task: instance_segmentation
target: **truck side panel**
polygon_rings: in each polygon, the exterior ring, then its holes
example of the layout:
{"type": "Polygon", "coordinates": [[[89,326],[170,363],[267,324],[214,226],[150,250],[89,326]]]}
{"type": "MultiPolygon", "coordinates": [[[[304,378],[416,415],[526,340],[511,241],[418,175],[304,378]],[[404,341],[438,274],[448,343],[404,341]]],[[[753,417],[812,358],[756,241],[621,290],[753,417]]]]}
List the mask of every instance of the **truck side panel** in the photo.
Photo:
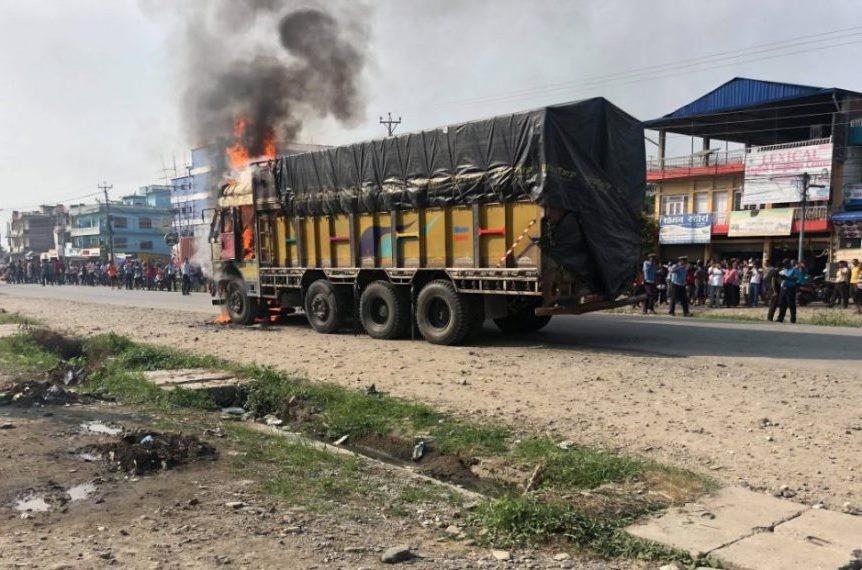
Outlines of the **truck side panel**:
{"type": "Polygon", "coordinates": [[[538,250],[530,239],[539,236],[541,208],[532,202],[513,203],[433,208],[398,212],[394,214],[384,213],[306,217],[297,219],[287,218],[280,212],[262,213],[258,227],[262,266],[293,268],[349,269],[354,268],[401,268],[410,269],[433,268],[539,268],[538,250]]]}

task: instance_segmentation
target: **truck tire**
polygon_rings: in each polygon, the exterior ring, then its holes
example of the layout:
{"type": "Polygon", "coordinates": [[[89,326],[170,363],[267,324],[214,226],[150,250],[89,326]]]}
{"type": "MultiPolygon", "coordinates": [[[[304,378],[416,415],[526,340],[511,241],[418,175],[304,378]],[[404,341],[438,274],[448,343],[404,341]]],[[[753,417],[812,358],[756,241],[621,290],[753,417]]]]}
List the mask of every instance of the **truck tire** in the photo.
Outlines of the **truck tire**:
{"type": "Polygon", "coordinates": [[[533,303],[528,303],[512,308],[507,316],[494,319],[495,324],[502,332],[512,334],[524,334],[538,331],[545,327],[551,319],[551,316],[536,316],[534,312],[537,304],[533,303]]]}
{"type": "Polygon", "coordinates": [[[327,334],[335,333],[342,327],[350,312],[349,301],[344,294],[340,293],[333,284],[326,280],[320,279],[311,284],[306,292],[304,309],[308,320],[313,329],[318,333],[327,334]]]}
{"type": "Polygon", "coordinates": [[[371,338],[388,340],[403,337],[406,333],[410,323],[410,302],[407,293],[400,288],[387,281],[375,281],[368,285],[361,294],[359,306],[359,318],[362,325],[371,338]]]}
{"type": "Polygon", "coordinates": [[[226,294],[225,305],[232,322],[239,325],[248,325],[253,323],[257,315],[257,305],[256,301],[249,298],[247,294],[242,280],[237,278],[229,280],[225,289],[226,294]]]}
{"type": "Polygon", "coordinates": [[[421,290],[417,298],[416,307],[416,323],[420,332],[425,339],[433,344],[452,345],[463,341],[470,329],[471,319],[470,309],[464,296],[457,293],[453,284],[446,280],[434,280],[425,285],[421,290]]]}

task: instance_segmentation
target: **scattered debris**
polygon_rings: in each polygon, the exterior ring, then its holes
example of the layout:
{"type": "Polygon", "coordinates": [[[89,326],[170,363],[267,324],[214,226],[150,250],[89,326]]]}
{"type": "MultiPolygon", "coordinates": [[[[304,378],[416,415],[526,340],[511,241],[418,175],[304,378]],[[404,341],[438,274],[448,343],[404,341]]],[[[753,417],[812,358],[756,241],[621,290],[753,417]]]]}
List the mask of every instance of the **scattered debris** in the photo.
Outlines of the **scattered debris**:
{"type": "Polygon", "coordinates": [[[366,394],[370,396],[378,396],[382,394],[377,390],[377,389],[375,384],[372,384],[366,388],[366,394]]]}
{"type": "Polygon", "coordinates": [[[237,510],[246,506],[246,503],[242,501],[231,501],[225,503],[225,506],[232,509],[237,510]]]}
{"type": "Polygon", "coordinates": [[[500,550],[492,550],[491,553],[492,557],[500,561],[506,561],[511,560],[512,557],[510,551],[500,550]]]}
{"type": "Polygon", "coordinates": [[[575,446],[575,443],[571,441],[567,440],[558,443],[557,447],[561,449],[566,450],[570,449],[575,446]]]}
{"type": "Polygon", "coordinates": [[[78,395],[50,382],[41,382],[28,380],[13,385],[5,391],[0,393],[0,406],[9,405],[20,407],[37,407],[51,405],[61,405],[73,403],[80,401],[78,395]]]}
{"type": "Polygon", "coordinates": [[[399,545],[385,550],[381,556],[381,563],[392,564],[408,561],[413,558],[414,555],[411,549],[408,545],[399,545]]]}
{"type": "Polygon", "coordinates": [[[202,459],[213,459],[217,457],[217,450],[212,446],[199,440],[195,437],[178,434],[136,430],[125,434],[115,442],[100,444],[79,450],[83,453],[98,453],[107,459],[118,470],[130,472],[138,475],[163,469],[170,469],[186,463],[202,459]]]}
{"type": "Polygon", "coordinates": [[[224,438],[226,434],[222,428],[218,427],[216,428],[208,428],[203,430],[203,435],[215,437],[220,438],[224,438]]]}
{"type": "Polygon", "coordinates": [[[524,490],[523,495],[529,494],[537,485],[541,483],[545,466],[544,463],[539,463],[535,468],[525,486],[524,490]]]}
{"type": "Polygon", "coordinates": [[[334,443],[334,445],[338,446],[342,445],[348,440],[349,436],[350,435],[345,435],[337,439],[334,443]]]}
{"type": "Polygon", "coordinates": [[[16,427],[13,423],[7,422],[3,422],[5,423],[0,423],[0,430],[8,430],[13,429],[16,427]]]}
{"type": "Polygon", "coordinates": [[[272,414],[267,414],[264,418],[265,424],[271,426],[279,426],[283,425],[284,421],[272,414]]]}
{"type": "Polygon", "coordinates": [[[425,451],[426,445],[424,441],[419,441],[413,448],[412,456],[412,460],[415,462],[421,460],[424,455],[425,451]]]}

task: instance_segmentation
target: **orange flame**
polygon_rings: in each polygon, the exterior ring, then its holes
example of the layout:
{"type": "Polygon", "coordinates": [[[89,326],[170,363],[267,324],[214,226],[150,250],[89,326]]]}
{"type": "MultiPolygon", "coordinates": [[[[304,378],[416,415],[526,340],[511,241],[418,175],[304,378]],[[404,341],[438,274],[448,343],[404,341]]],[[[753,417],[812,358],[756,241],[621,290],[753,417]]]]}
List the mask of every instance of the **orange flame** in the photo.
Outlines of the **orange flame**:
{"type": "Polygon", "coordinates": [[[214,324],[230,324],[231,320],[230,316],[225,312],[221,312],[212,322],[214,324]]]}
{"type": "MultiPolygon", "coordinates": [[[[234,123],[234,128],[233,132],[235,143],[226,149],[226,153],[231,169],[236,171],[242,169],[248,165],[252,159],[249,149],[245,146],[244,141],[246,130],[248,126],[248,121],[244,118],[237,118],[234,123]]],[[[271,129],[268,129],[264,139],[264,150],[262,158],[274,159],[277,153],[275,136],[271,129]]]]}

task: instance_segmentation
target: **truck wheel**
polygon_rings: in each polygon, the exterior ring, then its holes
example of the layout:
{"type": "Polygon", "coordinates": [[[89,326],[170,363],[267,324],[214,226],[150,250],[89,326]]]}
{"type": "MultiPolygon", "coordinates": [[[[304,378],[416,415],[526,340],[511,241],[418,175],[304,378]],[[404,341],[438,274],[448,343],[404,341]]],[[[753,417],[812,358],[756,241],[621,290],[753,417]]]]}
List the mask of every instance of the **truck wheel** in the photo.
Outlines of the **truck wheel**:
{"type": "Polygon", "coordinates": [[[246,293],[242,279],[231,279],[226,286],[226,307],[232,322],[241,325],[248,325],[252,323],[257,315],[257,306],[255,300],[250,299],[246,293]]]}
{"type": "Polygon", "coordinates": [[[339,293],[334,285],[327,280],[319,279],[310,285],[305,296],[305,312],[308,320],[313,329],[319,333],[328,334],[336,332],[341,328],[349,313],[349,303],[345,296],[339,293]]]}
{"type": "Polygon", "coordinates": [[[456,344],[462,341],[469,331],[471,319],[468,303],[463,296],[458,294],[453,284],[446,280],[436,280],[430,282],[423,287],[418,296],[416,310],[416,321],[419,331],[426,340],[434,344],[449,345],[456,344]]]}
{"type": "Polygon", "coordinates": [[[535,303],[527,303],[526,305],[522,305],[513,310],[505,317],[493,319],[495,323],[502,332],[513,334],[535,332],[545,327],[551,319],[551,316],[536,316],[534,312],[536,305],[535,303]]]}
{"type": "Polygon", "coordinates": [[[404,336],[409,325],[410,302],[406,292],[387,281],[375,281],[367,286],[361,294],[359,306],[359,319],[368,335],[376,339],[395,339],[404,336]]]}

